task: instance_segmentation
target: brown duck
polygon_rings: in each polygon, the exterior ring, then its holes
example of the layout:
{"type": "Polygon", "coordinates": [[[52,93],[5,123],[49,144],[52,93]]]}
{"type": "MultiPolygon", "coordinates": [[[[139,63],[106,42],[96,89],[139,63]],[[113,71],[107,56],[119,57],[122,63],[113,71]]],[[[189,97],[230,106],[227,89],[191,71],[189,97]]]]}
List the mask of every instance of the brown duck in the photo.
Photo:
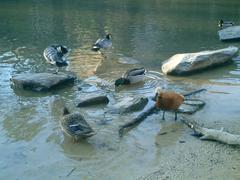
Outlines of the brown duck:
{"type": "Polygon", "coordinates": [[[60,122],[60,125],[63,131],[75,141],[79,141],[78,140],[93,136],[95,133],[88,123],[86,121],[84,117],[79,113],[78,112],[74,113],[70,113],[66,107],[64,107],[63,112],[63,117],[60,122]]]}
{"type": "Polygon", "coordinates": [[[157,88],[156,91],[156,107],[162,110],[163,110],[163,114],[162,118],[164,121],[165,117],[165,111],[171,111],[175,112],[175,120],[177,120],[177,111],[179,107],[183,102],[184,100],[184,96],[180,94],[173,92],[167,91],[169,92],[164,91],[160,88],[157,88]]]}

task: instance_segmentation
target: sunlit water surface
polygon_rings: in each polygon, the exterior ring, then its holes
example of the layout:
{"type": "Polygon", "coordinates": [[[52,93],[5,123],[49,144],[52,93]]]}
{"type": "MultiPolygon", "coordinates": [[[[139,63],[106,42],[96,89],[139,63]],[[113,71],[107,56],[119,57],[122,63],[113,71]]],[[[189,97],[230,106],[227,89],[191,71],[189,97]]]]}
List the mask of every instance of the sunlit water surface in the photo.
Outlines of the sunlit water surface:
{"type": "Polygon", "coordinates": [[[223,43],[218,40],[217,33],[217,22],[220,17],[240,23],[239,0],[230,1],[182,0],[115,1],[111,0],[95,1],[81,1],[71,0],[49,1],[27,0],[23,1],[13,0],[1,0],[0,5],[0,129],[0,179],[85,179],[135,179],[150,173],[163,163],[161,154],[175,146],[181,138],[188,140],[182,123],[173,121],[173,114],[167,113],[166,122],[161,121],[161,113],[150,116],[141,124],[129,132],[121,139],[118,136],[118,126],[132,119],[137,114],[129,114],[123,115],[106,113],[112,105],[126,97],[132,97],[138,94],[149,96],[153,94],[155,87],[160,86],[180,92],[185,92],[206,87],[207,91],[196,96],[206,101],[206,106],[191,118],[212,127],[219,128],[223,126],[232,132],[239,133],[240,67],[240,60],[236,59],[232,64],[192,76],[184,77],[178,77],[164,76],[161,72],[161,63],[172,55],[178,53],[217,49],[233,45],[239,47],[239,43],[223,43]],[[69,57],[70,63],[66,71],[71,71],[77,74],[80,79],[94,86],[83,85],[82,90],[77,89],[83,82],[76,82],[75,86],[53,91],[48,93],[37,93],[11,88],[10,77],[23,72],[37,72],[54,71],[54,67],[46,63],[42,55],[44,48],[53,43],[65,44],[72,49],[69,57]],[[59,120],[61,116],[61,107],[55,101],[60,95],[72,111],[81,111],[97,134],[89,139],[75,144],[68,138],[64,136],[59,127],[59,120]],[[148,69],[147,80],[143,83],[115,91],[113,84],[115,79],[128,69],[142,66],[148,69]],[[75,107],[75,101],[78,96],[97,91],[99,87],[108,93],[111,101],[107,106],[79,109],[75,107]],[[105,59],[100,55],[90,50],[92,44],[98,37],[102,37],[107,32],[111,32],[113,37],[113,46],[105,59]],[[159,143],[158,133],[165,129],[174,129],[175,133],[159,143]]]}

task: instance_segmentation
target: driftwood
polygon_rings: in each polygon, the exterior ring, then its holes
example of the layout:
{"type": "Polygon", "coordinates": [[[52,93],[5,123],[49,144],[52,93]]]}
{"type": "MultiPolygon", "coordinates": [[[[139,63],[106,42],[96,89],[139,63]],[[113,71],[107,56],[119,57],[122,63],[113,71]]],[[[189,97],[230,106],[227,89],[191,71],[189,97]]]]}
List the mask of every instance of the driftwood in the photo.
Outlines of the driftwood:
{"type": "Polygon", "coordinates": [[[200,139],[203,140],[212,140],[227,144],[232,145],[240,145],[240,135],[232,134],[225,131],[224,131],[223,127],[219,130],[206,128],[202,127],[198,124],[195,122],[191,121],[185,117],[182,120],[182,122],[186,124],[186,125],[192,129],[197,133],[200,135],[200,139]]]}
{"type": "Polygon", "coordinates": [[[149,99],[148,103],[140,114],[139,114],[133,119],[129,122],[128,122],[125,124],[121,126],[120,125],[119,132],[119,136],[122,137],[125,131],[126,133],[127,129],[128,131],[136,126],[140,123],[148,116],[154,113],[155,109],[156,109],[155,104],[155,102],[149,99]]]}

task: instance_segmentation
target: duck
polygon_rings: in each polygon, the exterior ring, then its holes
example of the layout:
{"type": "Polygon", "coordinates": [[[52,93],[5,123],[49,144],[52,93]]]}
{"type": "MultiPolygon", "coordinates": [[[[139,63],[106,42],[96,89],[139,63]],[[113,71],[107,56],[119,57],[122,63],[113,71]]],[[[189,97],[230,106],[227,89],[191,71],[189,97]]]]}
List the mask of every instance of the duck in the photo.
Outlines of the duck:
{"type": "Polygon", "coordinates": [[[81,114],[77,112],[73,113],[70,113],[68,109],[64,106],[63,111],[63,117],[60,121],[60,124],[61,128],[65,134],[72,138],[73,142],[79,141],[80,139],[84,139],[92,136],[96,134],[95,133],[93,130],[82,115],[81,114]]]}
{"type": "Polygon", "coordinates": [[[66,46],[60,45],[51,45],[49,46],[44,50],[43,55],[47,62],[53,65],[55,65],[57,66],[56,75],[58,72],[60,67],[67,66],[68,66],[68,63],[66,59],[65,58],[65,57],[68,53],[70,51],[66,46]]]}
{"type": "Polygon", "coordinates": [[[232,21],[223,21],[221,18],[218,22],[218,25],[221,29],[233,26],[235,23],[232,21]]]}
{"type": "Polygon", "coordinates": [[[181,94],[175,92],[169,91],[162,91],[164,90],[160,87],[157,87],[155,91],[156,102],[155,104],[156,108],[163,110],[163,113],[162,120],[165,120],[165,111],[171,111],[175,112],[175,122],[177,119],[177,111],[180,106],[184,101],[184,96],[181,94]]]}
{"type": "Polygon", "coordinates": [[[116,87],[122,85],[127,85],[134,84],[139,82],[144,81],[146,73],[146,69],[143,67],[139,68],[136,68],[128,70],[123,74],[121,78],[120,78],[115,81],[115,85],[116,87]]]}
{"type": "Polygon", "coordinates": [[[106,34],[105,38],[99,38],[92,46],[92,50],[97,52],[98,51],[102,49],[107,49],[111,47],[112,46],[112,42],[111,40],[112,36],[109,32],[108,34],[106,34]]]}

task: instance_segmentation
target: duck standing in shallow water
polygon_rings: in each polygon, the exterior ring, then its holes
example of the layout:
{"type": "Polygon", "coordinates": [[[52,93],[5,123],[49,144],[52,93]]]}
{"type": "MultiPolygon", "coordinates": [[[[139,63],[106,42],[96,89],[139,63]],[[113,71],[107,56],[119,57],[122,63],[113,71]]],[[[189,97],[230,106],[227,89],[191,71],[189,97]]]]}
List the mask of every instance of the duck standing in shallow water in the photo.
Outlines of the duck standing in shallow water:
{"type": "Polygon", "coordinates": [[[234,22],[232,21],[223,21],[221,18],[218,22],[218,25],[221,29],[233,26],[234,24],[234,22]]]}
{"type": "Polygon", "coordinates": [[[124,73],[121,78],[120,78],[115,81],[115,85],[116,87],[122,85],[127,85],[134,84],[139,82],[144,81],[146,72],[145,68],[141,67],[142,68],[137,68],[131,69],[124,73]]]}
{"type": "Polygon", "coordinates": [[[93,44],[92,49],[93,51],[97,51],[96,52],[101,50],[102,49],[107,49],[111,47],[112,45],[111,37],[112,39],[112,37],[110,33],[108,33],[105,38],[99,39],[93,44]]]}
{"type": "Polygon", "coordinates": [[[82,139],[95,135],[95,133],[88,123],[86,121],[84,117],[79,113],[69,113],[68,109],[65,107],[64,106],[63,113],[63,117],[60,122],[60,125],[62,129],[66,134],[72,138],[74,142],[79,140],[82,139]]]}
{"type": "Polygon", "coordinates": [[[165,116],[165,111],[174,111],[175,113],[175,120],[177,120],[177,111],[179,107],[183,102],[184,100],[184,96],[180,94],[173,92],[167,92],[163,91],[160,87],[157,87],[155,91],[156,93],[155,97],[156,101],[156,107],[162,110],[163,110],[163,114],[162,119],[163,120],[165,119],[164,114],[165,116]]]}
{"type": "Polygon", "coordinates": [[[58,45],[51,45],[49,46],[45,49],[43,53],[44,57],[48,63],[53,64],[51,65],[56,65],[57,67],[56,73],[58,73],[59,69],[59,67],[66,66],[68,65],[67,60],[66,61],[65,57],[69,51],[69,50],[66,46],[58,45]]]}

